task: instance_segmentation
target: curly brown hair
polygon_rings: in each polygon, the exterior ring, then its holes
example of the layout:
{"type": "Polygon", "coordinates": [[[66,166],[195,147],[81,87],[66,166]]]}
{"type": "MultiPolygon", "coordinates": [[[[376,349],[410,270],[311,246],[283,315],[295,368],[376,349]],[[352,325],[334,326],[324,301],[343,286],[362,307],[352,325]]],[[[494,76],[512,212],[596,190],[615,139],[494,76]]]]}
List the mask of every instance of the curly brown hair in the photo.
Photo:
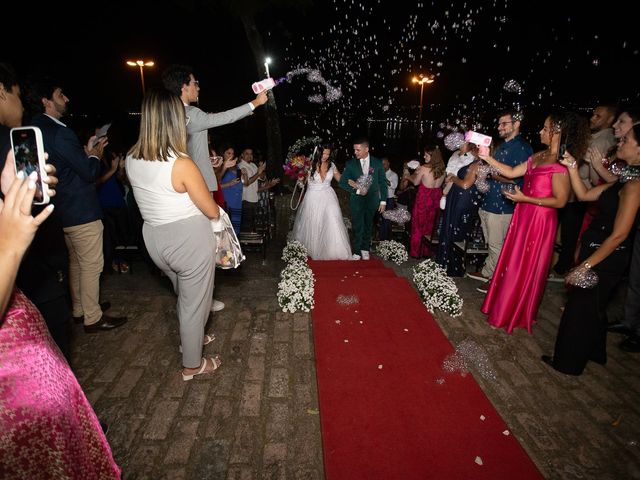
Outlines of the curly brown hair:
{"type": "Polygon", "coordinates": [[[560,132],[566,139],[566,148],[571,154],[575,158],[580,160],[584,158],[591,138],[591,134],[588,121],[586,118],[574,112],[566,112],[552,113],[549,117],[554,129],[560,132]]]}

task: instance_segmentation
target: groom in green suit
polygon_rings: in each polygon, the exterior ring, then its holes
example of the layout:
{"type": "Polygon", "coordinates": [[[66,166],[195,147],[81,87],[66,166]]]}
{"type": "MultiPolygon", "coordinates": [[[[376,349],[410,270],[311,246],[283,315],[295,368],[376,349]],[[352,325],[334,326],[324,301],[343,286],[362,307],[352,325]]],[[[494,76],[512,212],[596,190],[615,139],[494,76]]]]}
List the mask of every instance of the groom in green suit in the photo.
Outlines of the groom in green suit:
{"type": "Polygon", "coordinates": [[[383,165],[380,159],[369,155],[369,141],[365,138],[359,138],[354,143],[354,153],[356,158],[348,161],[343,172],[339,183],[342,188],[350,193],[350,203],[353,229],[354,233],[353,260],[369,260],[369,252],[374,216],[377,211],[383,213],[386,206],[387,184],[383,165]],[[361,191],[358,187],[357,180],[363,175],[371,176],[373,181],[367,192],[361,191]]]}

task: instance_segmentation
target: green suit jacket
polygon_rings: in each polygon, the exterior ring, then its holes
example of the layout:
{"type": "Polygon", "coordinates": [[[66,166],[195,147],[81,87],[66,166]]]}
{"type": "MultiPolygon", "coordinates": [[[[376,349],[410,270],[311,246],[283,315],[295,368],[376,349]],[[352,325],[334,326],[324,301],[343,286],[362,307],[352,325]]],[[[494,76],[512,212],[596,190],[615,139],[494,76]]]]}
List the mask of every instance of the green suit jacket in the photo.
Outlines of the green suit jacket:
{"type": "Polygon", "coordinates": [[[339,186],[351,194],[351,205],[352,211],[373,210],[377,210],[381,201],[386,201],[387,189],[386,178],[382,161],[376,157],[370,155],[369,164],[369,172],[362,172],[360,160],[356,159],[352,159],[348,161],[343,172],[339,184],[339,186]],[[348,184],[348,180],[352,180],[357,181],[358,177],[366,173],[373,177],[373,182],[366,195],[360,195],[356,194],[356,190],[348,184]]]}

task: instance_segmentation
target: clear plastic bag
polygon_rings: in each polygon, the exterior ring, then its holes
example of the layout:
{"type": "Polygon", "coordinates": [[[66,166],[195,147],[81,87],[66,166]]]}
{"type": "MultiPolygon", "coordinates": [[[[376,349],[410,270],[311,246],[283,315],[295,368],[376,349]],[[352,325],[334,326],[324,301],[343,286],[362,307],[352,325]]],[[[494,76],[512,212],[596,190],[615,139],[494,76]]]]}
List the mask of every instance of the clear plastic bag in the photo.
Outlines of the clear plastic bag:
{"type": "Polygon", "coordinates": [[[211,224],[213,233],[216,238],[216,243],[215,262],[217,268],[226,269],[237,268],[246,257],[243,255],[240,243],[234,230],[228,214],[220,207],[220,217],[216,220],[211,220],[211,224]]]}

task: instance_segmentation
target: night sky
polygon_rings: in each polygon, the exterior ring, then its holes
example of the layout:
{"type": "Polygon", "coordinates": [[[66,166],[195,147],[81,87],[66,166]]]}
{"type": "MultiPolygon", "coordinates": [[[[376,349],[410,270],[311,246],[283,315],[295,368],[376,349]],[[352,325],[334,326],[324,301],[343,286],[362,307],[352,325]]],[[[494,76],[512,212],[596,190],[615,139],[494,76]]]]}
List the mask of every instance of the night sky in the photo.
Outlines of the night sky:
{"type": "MultiPolygon", "coordinates": [[[[267,10],[257,20],[268,53],[273,57],[272,76],[278,78],[299,67],[318,69],[325,81],[342,93],[336,101],[320,100],[326,89],[300,75],[274,89],[283,124],[285,146],[300,135],[314,132],[341,142],[353,131],[364,131],[369,119],[416,118],[419,95],[410,78],[419,73],[434,76],[435,82],[425,88],[424,118],[433,121],[433,134],[461,124],[493,133],[493,116],[502,106],[519,106],[527,112],[544,112],[563,106],[585,111],[598,101],[631,100],[638,104],[640,60],[637,24],[624,2],[592,11],[571,9],[558,2],[545,4],[541,2],[495,2],[406,2],[385,0],[317,1],[311,11],[267,10]],[[503,87],[510,80],[521,89],[509,91],[503,87]]],[[[157,66],[144,70],[147,87],[159,84],[162,69],[173,62],[193,65],[201,85],[200,107],[213,111],[231,108],[254,97],[249,87],[259,76],[241,22],[224,11],[204,7],[204,2],[125,2],[121,0],[92,5],[93,11],[82,8],[80,21],[72,23],[64,6],[48,13],[41,10],[30,16],[28,25],[39,46],[29,47],[5,40],[0,59],[13,64],[22,76],[32,72],[45,72],[60,78],[71,101],[71,111],[103,118],[138,109],[141,96],[139,71],[125,65],[125,59],[153,59],[157,66]]],[[[24,12],[12,11],[12,6],[2,14],[24,17],[24,12]]],[[[236,128],[258,128],[244,124],[236,128]]]]}

